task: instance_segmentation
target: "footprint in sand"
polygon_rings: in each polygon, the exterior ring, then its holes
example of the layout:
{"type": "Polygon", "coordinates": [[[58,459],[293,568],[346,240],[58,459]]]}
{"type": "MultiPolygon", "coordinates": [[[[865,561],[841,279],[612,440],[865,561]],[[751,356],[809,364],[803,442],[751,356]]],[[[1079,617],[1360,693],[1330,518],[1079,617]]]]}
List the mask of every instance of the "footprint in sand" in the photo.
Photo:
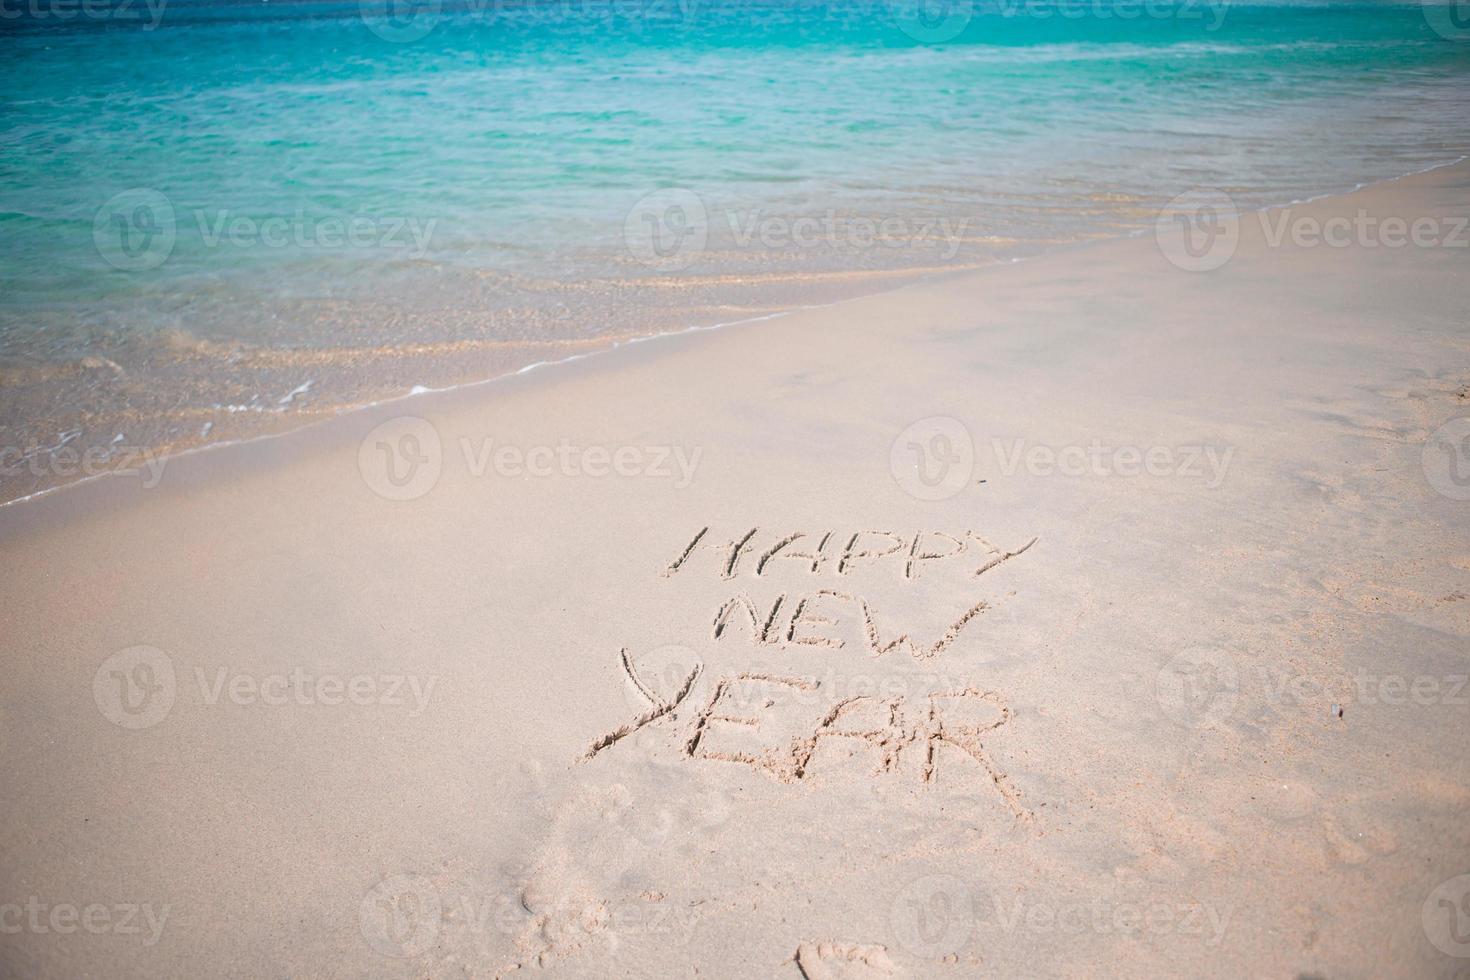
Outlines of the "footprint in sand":
{"type": "Polygon", "coordinates": [[[804,980],[866,980],[873,978],[898,976],[898,971],[884,946],[836,942],[806,942],[799,946],[793,958],[804,980]]]}
{"type": "Polygon", "coordinates": [[[1397,851],[1399,844],[1396,836],[1386,824],[1357,813],[1345,811],[1341,812],[1327,812],[1323,814],[1322,829],[1327,842],[1330,855],[1339,863],[1356,866],[1366,863],[1374,857],[1391,854],[1397,851]]]}

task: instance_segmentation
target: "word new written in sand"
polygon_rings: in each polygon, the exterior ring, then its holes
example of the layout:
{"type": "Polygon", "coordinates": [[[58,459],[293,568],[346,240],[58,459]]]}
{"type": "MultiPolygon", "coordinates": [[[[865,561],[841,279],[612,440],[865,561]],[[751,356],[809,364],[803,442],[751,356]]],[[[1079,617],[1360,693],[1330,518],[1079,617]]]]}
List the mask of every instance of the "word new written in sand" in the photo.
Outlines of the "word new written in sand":
{"type": "MultiPolygon", "coordinates": [[[[764,576],[779,562],[793,562],[815,577],[830,568],[839,579],[864,566],[886,561],[900,568],[904,581],[917,580],[926,565],[958,558],[978,544],[985,557],[973,574],[979,576],[1028,551],[1036,543],[1035,537],[1013,550],[1005,551],[971,531],[958,536],[936,531],[917,531],[910,536],[884,531],[859,531],[843,536],[846,545],[831,547],[836,532],[786,534],[754,556],[759,528],[752,528],[741,537],[722,543],[708,542],[708,526],[697,533],[679,557],[662,573],[667,578],[679,573],[700,549],[712,549],[720,559],[721,578],[734,580],[749,555],[756,578],[764,576]]],[[[713,619],[713,638],[719,641],[736,622],[747,627],[750,638],[759,645],[843,648],[845,640],[822,632],[838,625],[836,607],[845,606],[860,618],[867,648],[875,658],[904,647],[916,661],[940,655],[989,604],[982,598],[963,610],[945,632],[929,645],[917,643],[906,632],[885,639],[879,630],[871,604],[862,597],[841,589],[821,588],[794,597],[780,592],[767,603],[758,603],[743,591],[721,604],[713,619]]]]}

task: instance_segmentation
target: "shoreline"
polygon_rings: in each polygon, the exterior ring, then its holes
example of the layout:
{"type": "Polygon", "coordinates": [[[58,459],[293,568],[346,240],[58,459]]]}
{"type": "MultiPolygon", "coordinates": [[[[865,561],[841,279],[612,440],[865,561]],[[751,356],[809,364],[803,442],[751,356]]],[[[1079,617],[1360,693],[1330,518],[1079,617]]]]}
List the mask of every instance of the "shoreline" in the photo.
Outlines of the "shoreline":
{"type": "MultiPolygon", "coordinates": [[[[160,454],[146,448],[141,451],[151,470],[155,461],[161,470],[171,461],[201,453],[273,439],[332,423],[337,419],[422,396],[464,390],[500,382],[542,369],[557,367],[614,352],[627,346],[758,323],[817,309],[825,309],[864,301],[868,298],[956,278],[991,274],[997,269],[1082,250],[1105,247],[1113,243],[1134,240],[1154,234],[1153,229],[1144,228],[1125,234],[1049,247],[1036,254],[1000,259],[986,266],[921,272],[895,286],[823,303],[800,305],[758,316],[612,340],[608,345],[550,361],[537,361],[504,373],[441,387],[417,385],[404,394],[343,407],[300,424],[237,439],[227,439],[160,454]]],[[[1461,166],[1470,156],[1464,153],[1453,160],[1381,180],[1361,182],[1344,191],[1323,194],[1239,212],[1242,221],[1249,215],[1261,215],[1357,194],[1370,189],[1461,166]]],[[[107,478],[131,479],[128,473],[110,470],[44,488],[0,503],[0,515],[7,508],[107,478]]],[[[904,270],[892,270],[895,277],[904,278],[904,270]]]]}

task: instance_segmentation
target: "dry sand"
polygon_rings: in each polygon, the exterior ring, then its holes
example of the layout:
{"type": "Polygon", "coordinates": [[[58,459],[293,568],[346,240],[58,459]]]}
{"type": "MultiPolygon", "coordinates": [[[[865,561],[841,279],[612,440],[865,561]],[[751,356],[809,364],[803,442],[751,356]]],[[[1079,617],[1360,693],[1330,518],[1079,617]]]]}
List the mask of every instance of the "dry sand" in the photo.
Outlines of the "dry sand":
{"type": "MultiPolygon", "coordinates": [[[[1470,646],[1470,509],[1465,432],[1441,425],[1470,413],[1470,248],[1270,247],[1255,216],[1245,216],[1235,257],[1212,273],[1175,268],[1153,238],[1113,242],[746,326],[646,343],[506,381],[382,406],[280,438],[172,459],[157,487],[115,476],[0,509],[4,593],[0,771],[0,972],[18,976],[597,976],[839,977],[1016,975],[1435,976],[1470,972],[1470,646]]],[[[1470,166],[1462,165],[1292,209],[1292,218],[1369,214],[1456,220],[1470,215],[1470,166]]]]}

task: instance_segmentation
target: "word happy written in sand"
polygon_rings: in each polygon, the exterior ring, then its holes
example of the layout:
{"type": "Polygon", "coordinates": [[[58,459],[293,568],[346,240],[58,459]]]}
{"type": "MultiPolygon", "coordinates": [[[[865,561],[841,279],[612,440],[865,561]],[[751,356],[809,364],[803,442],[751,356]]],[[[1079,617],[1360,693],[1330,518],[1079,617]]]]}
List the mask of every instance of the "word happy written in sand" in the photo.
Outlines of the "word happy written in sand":
{"type": "MultiPolygon", "coordinates": [[[[656,727],[673,733],[681,757],[747,765],[783,783],[799,782],[809,776],[830,739],[867,753],[875,763],[874,776],[914,770],[922,782],[935,781],[946,749],[994,788],[1016,818],[1030,818],[1017,792],[983,746],[985,738],[1008,722],[1011,711],[998,693],[965,683],[943,685],[939,690],[893,694],[824,692],[824,681],[797,672],[789,676],[759,669],[728,670],[705,681],[705,664],[697,658],[676,666],[669,676],[639,670],[633,654],[623,648],[618,662],[625,679],[648,707],[635,718],[594,741],[582,758],[588,761],[637,732],[656,727]]],[[[757,527],[724,541],[708,527],[699,530],[662,574],[666,578],[713,573],[723,580],[765,579],[778,573],[831,577],[838,586],[862,570],[883,570],[907,585],[940,566],[978,577],[1029,551],[1036,539],[1005,550],[973,532],[799,532],[763,539],[757,527]]],[[[756,598],[743,589],[722,602],[708,622],[712,644],[797,653],[863,651],[866,660],[906,654],[910,663],[932,662],[950,648],[990,604],[976,599],[958,611],[940,635],[917,640],[905,631],[884,630],[869,601],[849,589],[825,587],[798,593],[777,592],[756,598]]]]}

